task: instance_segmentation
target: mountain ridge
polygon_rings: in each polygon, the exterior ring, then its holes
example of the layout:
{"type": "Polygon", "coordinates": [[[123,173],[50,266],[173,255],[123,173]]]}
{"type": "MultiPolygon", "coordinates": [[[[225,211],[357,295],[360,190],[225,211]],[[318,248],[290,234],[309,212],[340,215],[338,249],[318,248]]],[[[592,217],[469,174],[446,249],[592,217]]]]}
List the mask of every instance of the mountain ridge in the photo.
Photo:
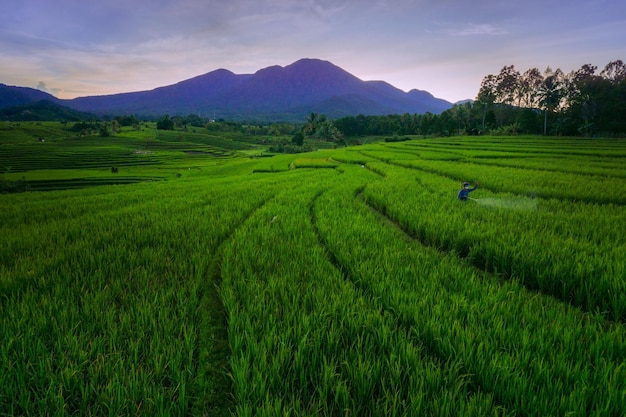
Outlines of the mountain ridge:
{"type": "Polygon", "coordinates": [[[236,74],[226,69],[219,69],[170,85],[144,91],[80,97],[72,99],[60,99],[41,91],[24,87],[11,87],[0,83],[0,108],[24,104],[45,99],[75,110],[102,115],[134,114],[138,116],[181,115],[195,114],[234,120],[283,121],[299,121],[312,112],[325,114],[330,118],[361,114],[368,115],[440,113],[453,106],[450,102],[435,97],[429,92],[416,89],[405,92],[384,81],[364,81],[328,61],[305,58],[283,67],[276,65],[260,69],[253,74],[236,74]]]}

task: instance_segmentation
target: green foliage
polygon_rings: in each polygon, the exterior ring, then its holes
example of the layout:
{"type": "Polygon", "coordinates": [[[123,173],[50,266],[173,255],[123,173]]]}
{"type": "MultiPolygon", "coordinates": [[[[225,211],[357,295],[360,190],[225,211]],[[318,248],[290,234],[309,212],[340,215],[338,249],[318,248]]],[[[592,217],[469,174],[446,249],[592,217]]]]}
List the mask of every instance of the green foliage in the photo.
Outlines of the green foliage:
{"type": "Polygon", "coordinates": [[[297,132],[293,137],[291,141],[292,143],[293,144],[297,146],[302,146],[304,142],[304,134],[301,132],[297,132]]]}
{"type": "Polygon", "coordinates": [[[157,121],[156,128],[159,130],[174,130],[175,122],[167,115],[165,115],[157,121]]]}
{"type": "MultiPolygon", "coordinates": [[[[624,137],[626,131],[626,79],[626,66],[620,60],[608,64],[599,75],[595,75],[595,67],[587,65],[566,75],[560,69],[554,70],[548,68],[543,74],[537,68],[532,68],[521,74],[512,66],[504,66],[498,75],[485,75],[475,101],[457,104],[440,114],[413,114],[377,116],[349,116],[333,121],[333,125],[347,138],[369,135],[419,135],[425,137],[439,136],[490,134],[498,135],[531,134],[596,137],[624,137]]],[[[314,132],[320,121],[308,120],[309,131],[314,132]]]]}
{"type": "Polygon", "coordinates": [[[105,125],[101,125],[100,129],[99,130],[99,135],[102,137],[109,137],[110,135],[110,133],[108,127],[105,125]]]}
{"type": "Polygon", "coordinates": [[[14,181],[9,181],[4,179],[0,179],[0,194],[9,193],[19,193],[24,192],[30,190],[30,186],[27,181],[24,177],[21,178],[14,181]]]}
{"type": "MultiPolygon", "coordinates": [[[[7,178],[18,175],[43,181],[123,178],[127,175],[161,177],[161,181],[1,195],[0,209],[0,415],[223,415],[538,416],[554,415],[615,416],[626,414],[626,282],[625,141],[560,139],[531,136],[419,139],[313,151],[307,154],[260,157],[258,137],[232,133],[169,131],[123,129],[113,137],[69,137],[59,125],[19,126],[0,124],[0,160],[7,178]],[[461,181],[480,181],[479,188],[470,195],[478,201],[459,202],[455,196],[461,181]]],[[[464,126],[462,113],[449,119],[464,126]]]]}
{"type": "Polygon", "coordinates": [[[402,136],[394,135],[393,137],[389,137],[385,138],[384,142],[403,142],[411,139],[411,138],[406,136],[402,136]]]}
{"type": "Polygon", "coordinates": [[[126,115],[124,116],[116,116],[114,120],[116,120],[119,124],[121,126],[125,127],[137,125],[139,124],[139,122],[134,115],[126,115]]]}
{"type": "Polygon", "coordinates": [[[102,126],[101,122],[97,121],[90,122],[75,122],[69,130],[73,132],[79,133],[85,135],[89,135],[93,134],[93,132],[97,131],[99,132],[102,126]]]}
{"type": "MultiPolygon", "coordinates": [[[[344,144],[344,136],[332,121],[327,120],[325,115],[319,115],[316,113],[311,113],[301,130],[302,140],[307,139],[311,140],[316,139],[320,141],[340,144],[344,144]]],[[[294,140],[298,141],[300,140],[299,136],[294,136],[294,140]]]]}

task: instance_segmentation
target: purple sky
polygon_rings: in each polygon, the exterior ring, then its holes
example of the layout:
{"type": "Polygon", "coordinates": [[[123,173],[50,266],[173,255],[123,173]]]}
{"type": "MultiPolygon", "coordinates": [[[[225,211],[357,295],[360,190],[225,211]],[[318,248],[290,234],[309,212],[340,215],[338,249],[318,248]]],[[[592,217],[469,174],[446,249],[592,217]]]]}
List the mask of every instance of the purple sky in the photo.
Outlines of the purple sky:
{"type": "Polygon", "coordinates": [[[175,83],[222,67],[237,73],[251,73],[271,65],[287,65],[301,58],[317,58],[330,61],[363,80],[384,80],[405,91],[415,88],[429,91],[436,96],[452,101],[476,97],[483,76],[498,73],[503,66],[513,64],[521,73],[531,67],[561,69],[567,73],[587,63],[598,66],[598,72],[610,61],[621,59],[626,62],[626,6],[622,0],[529,0],[525,1],[483,0],[479,2],[452,0],[207,0],[3,0],[0,15],[0,83],[38,88],[62,98],[146,90],[175,83]]]}

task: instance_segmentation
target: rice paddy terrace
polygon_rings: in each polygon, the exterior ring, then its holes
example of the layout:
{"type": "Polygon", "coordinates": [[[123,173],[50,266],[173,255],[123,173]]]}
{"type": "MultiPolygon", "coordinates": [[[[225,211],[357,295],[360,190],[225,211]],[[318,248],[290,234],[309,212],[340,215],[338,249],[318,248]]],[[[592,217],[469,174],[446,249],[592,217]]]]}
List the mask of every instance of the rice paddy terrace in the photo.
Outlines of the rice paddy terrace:
{"type": "Polygon", "coordinates": [[[444,416],[616,416],[626,415],[626,141],[525,137],[475,137],[423,139],[262,158],[252,141],[190,132],[148,133],[126,131],[110,138],[73,138],[53,126],[44,143],[39,141],[40,131],[2,125],[0,129],[0,164],[5,182],[23,179],[33,187],[22,193],[0,194],[0,367],[0,415],[35,415],[444,416]],[[455,197],[463,181],[480,183],[465,203],[455,197]]]}
{"type": "Polygon", "coordinates": [[[180,174],[180,170],[195,168],[194,156],[209,156],[216,160],[231,157],[235,152],[254,148],[250,144],[201,133],[162,131],[151,129],[134,130],[128,129],[113,138],[104,138],[95,135],[87,136],[71,133],[60,124],[51,122],[27,123],[0,123],[0,164],[0,171],[9,179],[22,178],[27,171],[28,182],[31,189],[41,191],[57,189],[79,188],[94,185],[110,185],[163,180],[180,174]]]}

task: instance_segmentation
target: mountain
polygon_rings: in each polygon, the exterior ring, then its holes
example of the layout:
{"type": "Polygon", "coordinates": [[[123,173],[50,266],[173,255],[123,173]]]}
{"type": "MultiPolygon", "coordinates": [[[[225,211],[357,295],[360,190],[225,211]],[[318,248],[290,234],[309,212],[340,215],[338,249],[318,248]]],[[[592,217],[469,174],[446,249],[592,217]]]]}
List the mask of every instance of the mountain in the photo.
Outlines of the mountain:
{"type": "Polygon", "coordinates": [[[247,79],[249,75],[237,75],[227,70],[220,69],[170,86],[161,87],[148,91],[115,94],[111,95],[82,97],[66,101],[66,105],[77,110],[105,114],[135,114],[141,116],[158,116],[166,114],[173,115],[201,114],[208,117],[222,108],[224,100],[228,97],[231,91],[247,79]]]}
{"type": "MultiPolygon", "coordinates": [[[[330,62],[316,59],[303,59],[285,67],[273,66],[262,69],[253,74],[236,74],[222,68],[175,84],[146,91],[100,96],[81,97],[70,100],[55,100],[60,104],[79,111],[100,114],[134,114],[138,116],[183,115],[198,114],[204,117],[214,117],[234,120],[301,121],[312,112],[324,114],[331,118],[362,114],[367,115],[439,113],[451,107],[453,103],[436,98],[426,91],[412,90],[407,93],[383,81],[363,81],[330,62]]],[[[0,96],[4,94],[0,89],[0,96]]]]}
{"type": "Polygon", "coordinates": [[[50,99],[44,99],[29,104],[0,108],[0,120],[11,121],[39,121],[43,120],[50,121],[78,121],[96,119],[96,115],[81,112],[58,104],[50,99]]]}
{"type": "Polygon", "coordinates": [[[52,102],[59,102],[59,100],[53,96],[40,90],[24,87],[7,86],[7,85],[0,83],[0,109],[1,109],[32,104],[42,100],[48,100],[52,102]]]}

